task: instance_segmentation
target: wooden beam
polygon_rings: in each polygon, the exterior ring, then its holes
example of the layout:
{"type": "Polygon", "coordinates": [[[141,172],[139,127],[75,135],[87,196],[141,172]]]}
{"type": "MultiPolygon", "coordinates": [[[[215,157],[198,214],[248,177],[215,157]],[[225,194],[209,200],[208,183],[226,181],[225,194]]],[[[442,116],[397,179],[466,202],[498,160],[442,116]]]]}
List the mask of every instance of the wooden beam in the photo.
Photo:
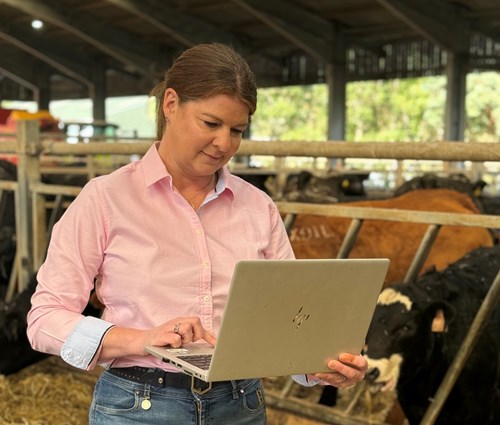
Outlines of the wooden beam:
{"type": "Polygon", "coordinates": [[[331,54],[330,43],[332,39],[333,31],[333,27],[329,23],[316,17],[305,9],[299,8],[281,0],[270,1],[256,0],[230,0],[234,3],[261,21],[291,42],[303,50],[317,59],[331,62],[331,54]],[[329,29],[318,35],[308,30],[303,29],[304,25],[302,20],[313,20],[324,29],[329,29]]]}
{"type": "Polygon", "coordinates": [[[288,214],[306,214],[361,219],[381,220],[401,222],[409,222],[429,224],[491,228],[500,229],[500,216],[494,215],[473,214],[408,210],[398,210],[391,208],[359,207],[334,204],[329,205],[305,203],[283,202],[277,202],[276,204],[281,213],[288,214]]]}
{"type": "Polygon", "coordinates": [[[169,5],[164,2],[156,4],[148,3],[141,0],[106,0],[110,3],[125,10],[130,13],[137,16],[171,36],[184,46],[189,47],[200,43],[204,43],[208,40],[231,45],[239,50],[243,49],[245,44],[248,45],[248,41],[242,40],[231,34],[223,31],[206,21],[188,15],[169,5]]]}
{"type": "Polygon", "coordinates": [[[11,25],[8,26],[4,23],[0,23],[0,38],[8,42],[17,48],[24,51],[55,68],[60,72],[87,86],[91,86],[92,82],[88,63],[87,63],[71,53],[71,48],[65,46],[59,42],[54,42],[48,43],[43,37],[39,37],[35,34],[23,30],[19,27],[11,25]],[[67,51],[64,56],[57,53],[57,51],[67,51]]]}
{"type": "Polygon", "coordinates": [[[32,59],[25,56],[24,58],[19,56],[14,59],[10,54],[3,53],[4,49],[0,49],[0,57],[2,57],[0,64],[0,73],[5,75],[8,78],[14,81],[20,85],[34,92],[37,90],[35,70],[32,59]]]}
{"type": "Polygon", "coordinates": [[[42,3],[34,0],[2,0],[2,2],[12,7],[23,11],[31,16],[37,16],[41,19],[60,27],[73,34],[137,72],[152,78],[160,50],[154,44],[142,42],[130,33],[112,28],[89,14],[82,12],[75,14],[70,14],[56,3],[51,0],[46,0],[42,3]]]}
{"type": "Polygon", "coordinates": [[[461,53],[467,53],[469,48],[468,37],[469,24],[462,14],[462,10],[456,6],[443,2],[438,2],[431,0],[375,0],[381,5],[420,34],[433,42],[442,46],[448,50],[461,53]]]}

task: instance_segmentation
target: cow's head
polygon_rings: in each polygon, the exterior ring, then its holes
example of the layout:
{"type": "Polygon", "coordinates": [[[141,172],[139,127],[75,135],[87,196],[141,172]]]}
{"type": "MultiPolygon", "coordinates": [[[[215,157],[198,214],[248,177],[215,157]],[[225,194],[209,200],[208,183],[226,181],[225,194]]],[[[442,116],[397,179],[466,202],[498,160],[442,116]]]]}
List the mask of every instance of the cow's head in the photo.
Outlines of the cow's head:
{"type": "Polygon", "coordinates": [[[416,285],[397,284],[387,288],[380,294],[367,337],[364,353],[368,361],[368,370],[365,378],[374,385],[374,389],[390,390],[395,388],[399,380],[403,367],[406,374],[416,372],[421,364],[425,364],[434,349],[437,334],[446,332],[448,322],[453,316],[453,309],[446,303],[432,300],[425,293],[425,288],[419,288],[415,291],[416,285]]]}
{"type": "Polygon", "coordinates": [[[330,174],[318,176],[308,171],[302,171],[297,174],[290,174],[287,178],[286,182],[282,195],[282,200],[290,202],[327,203],[336,203],[342,200],[346,196],[361,196],[366,195],[364,188],[363,183],[369,176],[370,172],[361,172],[341,174],[330,174]]]}
{"type": "Polygon", "coordinates": [[[292,174],[288,176],[282,195],[283,200],[290,202],[328,203],[337,203],[340,195],[339,181],[339,177],[319,177],[307,171],[302,171],[297,174],[292,174]]]}

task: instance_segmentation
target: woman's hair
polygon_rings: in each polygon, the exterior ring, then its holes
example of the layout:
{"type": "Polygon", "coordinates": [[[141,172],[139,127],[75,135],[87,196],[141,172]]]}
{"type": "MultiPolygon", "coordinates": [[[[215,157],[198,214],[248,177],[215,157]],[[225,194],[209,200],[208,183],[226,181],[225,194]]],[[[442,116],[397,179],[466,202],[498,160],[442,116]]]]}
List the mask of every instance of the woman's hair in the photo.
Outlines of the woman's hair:
{"type": "Polygon", "coordinates": [[[156,129],[158,141],[162,138],[166,124],[166,120],[163,110],[163,104],[164,94],[167,88],[172,88],[177,92],[179,103],[203,99],[222,94],[234,97],[245,103],[249,108],[251,116],[255,111],[257,104],[257,91],[255,77],[248,64],[233,48],[218,43],[200,44],[184,51],[175,61],[165,74],[164,80],[153,89],[149,95],[156,96],[156,129]]]}

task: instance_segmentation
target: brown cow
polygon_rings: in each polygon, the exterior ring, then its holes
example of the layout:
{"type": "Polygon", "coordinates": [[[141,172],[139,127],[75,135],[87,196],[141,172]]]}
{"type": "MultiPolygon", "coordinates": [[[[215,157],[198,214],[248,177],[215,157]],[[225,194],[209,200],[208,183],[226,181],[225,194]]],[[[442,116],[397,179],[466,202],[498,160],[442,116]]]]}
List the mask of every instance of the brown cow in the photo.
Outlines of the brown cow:
{"type": "MultiPolygon", "coordinates": [[[[350,254],[350,258],[363,258],[386,257],[392,260],[385,284],[403,280],[428,226],[427,224],[378,220],[365,220],[355,245],[350,254]]],[[[335,258],[350,223],[350,219],[312,215],[298,215],[291,230],[290,237],[297,258],[335,258]]],[[[452,190],[442,189],[428,189],[412,191],[395,198],[379,200],[351,202],[346,204],[336,204],[352,207],[371,207],[457,213],[478,214],[479,211],[469,196],[452,190]]],[[[440,271],[475,248],[493,245],[493,238],[488,229],[462,226],[442,226],[421,272],[434,266],[440,271]]]]}

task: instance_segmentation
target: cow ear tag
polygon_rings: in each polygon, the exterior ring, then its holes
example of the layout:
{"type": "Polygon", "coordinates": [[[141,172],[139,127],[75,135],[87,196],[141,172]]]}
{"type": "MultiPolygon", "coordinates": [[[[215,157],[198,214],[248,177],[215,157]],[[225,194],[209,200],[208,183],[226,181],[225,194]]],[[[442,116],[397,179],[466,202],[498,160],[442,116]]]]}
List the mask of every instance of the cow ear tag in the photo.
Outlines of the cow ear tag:
{"type": "Polygon", "coordinates": [[[446,321],[443,309],[438,309],[434,318],[432,322],[431,329],[432,332],[439,333],[447,332],[446,321]]]}

